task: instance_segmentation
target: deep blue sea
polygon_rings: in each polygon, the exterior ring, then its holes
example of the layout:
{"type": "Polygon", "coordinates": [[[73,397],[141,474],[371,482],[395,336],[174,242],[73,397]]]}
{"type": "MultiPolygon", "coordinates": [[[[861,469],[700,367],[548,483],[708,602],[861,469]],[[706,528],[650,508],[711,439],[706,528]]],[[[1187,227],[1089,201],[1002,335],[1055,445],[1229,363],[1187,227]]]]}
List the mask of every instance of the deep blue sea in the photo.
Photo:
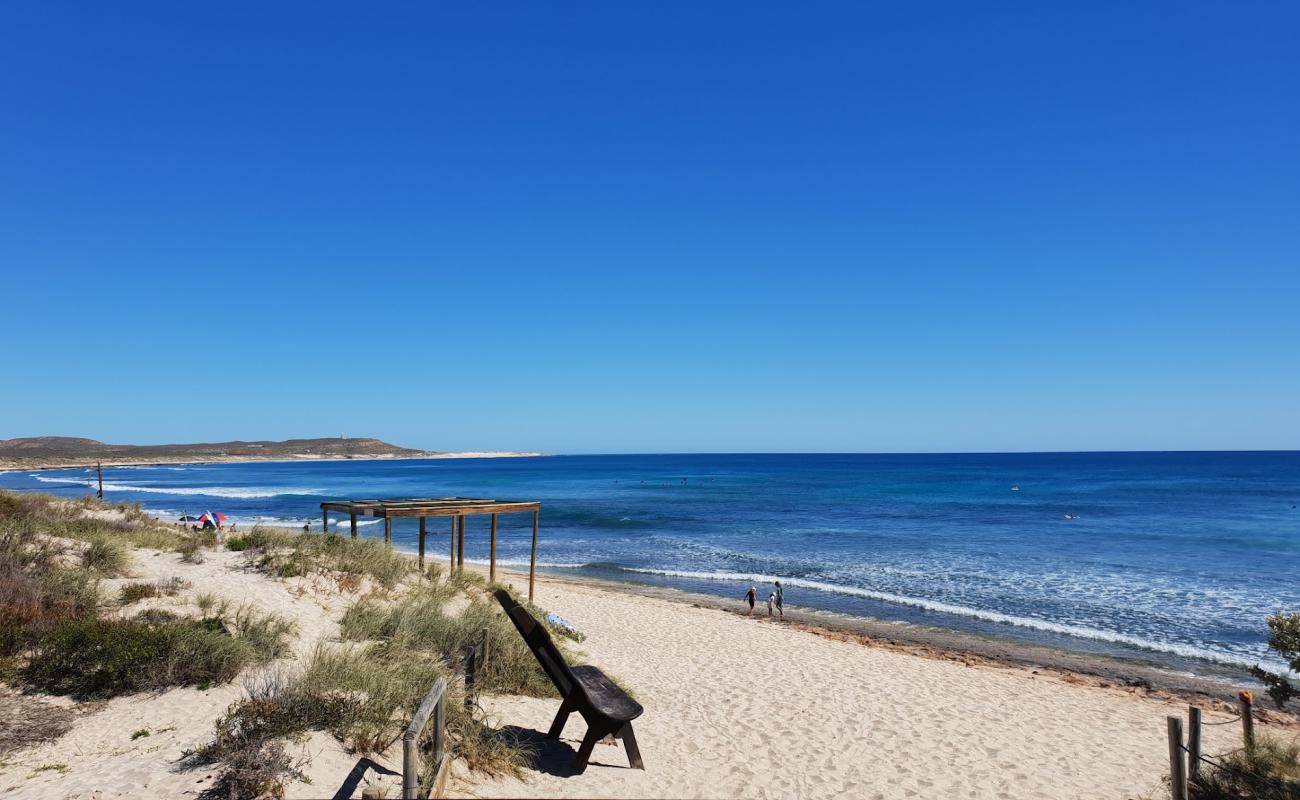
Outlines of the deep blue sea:
{"type": "MultiPolygon", "coordinates": [[[[111,468],[105,470],[106,499],[139,503],[166,516],[221,510],[243,526],[261,521],[320,527],[319,503],[326,499],[452,495],[535,500],[542,502],[539,563],[547,570],[673,586],[737,599],[751,583],[783,579],[789,605],[937,626],[1210,672],[1218,665],[1269,663],[1264,617],[1279,609],[1300,609],[1300,452],[930,455],[642,455],[453,460],[302,462],[111,468]]],[[[79,496],[94,476],[83,470],[0,473],[0,486],[79,496]]],[[[532,515],[502,516],[498,548],[501,563],[526,566],[532,515]]],[[[486,517],[469,519],[466,557],[487,558],[486,517]]],[[[415,521],[395,524],[395,544],[415,549],[415,521]]],[[[432,520],[431,552],[446,555],[444,521],[432,520]]],[[[366,519],[362,535],[382,536],[382,526],[366,519]]]]}

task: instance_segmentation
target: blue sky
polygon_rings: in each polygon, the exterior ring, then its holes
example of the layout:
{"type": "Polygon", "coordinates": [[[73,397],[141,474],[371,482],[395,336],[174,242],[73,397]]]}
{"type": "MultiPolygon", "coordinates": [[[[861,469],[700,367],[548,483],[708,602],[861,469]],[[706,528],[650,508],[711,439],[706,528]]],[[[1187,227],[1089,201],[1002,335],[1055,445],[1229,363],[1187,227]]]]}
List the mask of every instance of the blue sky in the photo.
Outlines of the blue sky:
{"type": "Polygon", "coordinates": [[[982,3],[403,4],[73,4],[7,2],[0,11],[0,253],[4,298],[0,437],[66,433],[125,443],[359,434],[435,449],[535,449],[560,452],[693,451],[928,451],[1300,448],[1300,12],[1293,3],[982,3]]]}

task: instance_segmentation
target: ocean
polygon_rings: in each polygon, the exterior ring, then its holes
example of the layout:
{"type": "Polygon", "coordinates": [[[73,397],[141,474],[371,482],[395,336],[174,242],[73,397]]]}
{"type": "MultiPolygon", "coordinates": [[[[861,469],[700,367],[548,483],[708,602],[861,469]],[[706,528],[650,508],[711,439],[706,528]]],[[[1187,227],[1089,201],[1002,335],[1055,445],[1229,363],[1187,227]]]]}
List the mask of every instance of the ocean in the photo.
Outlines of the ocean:
{"type": "MultiPolygon", "coordinates": [[[[915,455],[630,455],[441,460],[260,463],[105,468],[105,499],[139,504],[166,517],[220,510],[243,528],[259,522],[321,528],[319,502],[345,498],[471,496],[542,501],[538,566],[547,571],[674,587],[735,599],[738,606],[748,586],[782,579],[788,605],[935,627],[1128,659],[1202,674],[1254,664],[1279,665],[1267,651],[1265,617],[1279,609],[1300,610],[1300,457],[1296,452],[915,455]]],[[[0,487],[84,496],[94,479],[93,470],[0,473],[0,487]]],[[[498,563],[527,566],[531,514],[500,517],[498,563]]],[[[467,522],[467,560],[487,560],[487,518],[467,522]]],[[[432,557],[447,557],[446,520],[430,520],[432,557]]],[[[415,550],[415,520],[394,524],[394,546],[415,550]]],[[[382,537],[382,524],[363,518],[361,535],[382,537]]]]}

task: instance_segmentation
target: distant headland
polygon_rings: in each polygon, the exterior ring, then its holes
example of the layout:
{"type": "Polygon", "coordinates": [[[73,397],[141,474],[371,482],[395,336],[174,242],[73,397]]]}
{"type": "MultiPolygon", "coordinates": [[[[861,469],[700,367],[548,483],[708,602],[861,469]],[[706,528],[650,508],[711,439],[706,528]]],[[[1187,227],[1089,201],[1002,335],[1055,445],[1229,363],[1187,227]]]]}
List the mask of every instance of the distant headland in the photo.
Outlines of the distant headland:
{"type": "Polygon", "coordinates": [[[275,441],[234,441],[211,443],[146,445],[110,444],[87,438],[55,436],[0,439],[0,469],[43,469],[92,466],[97,463],[109,465],[178,464],[217,462],[453,458],[538,456],[542,453],[487,451],[463,452],[426,451],[401,447],[373,438],[334,437],[275,441]]]}

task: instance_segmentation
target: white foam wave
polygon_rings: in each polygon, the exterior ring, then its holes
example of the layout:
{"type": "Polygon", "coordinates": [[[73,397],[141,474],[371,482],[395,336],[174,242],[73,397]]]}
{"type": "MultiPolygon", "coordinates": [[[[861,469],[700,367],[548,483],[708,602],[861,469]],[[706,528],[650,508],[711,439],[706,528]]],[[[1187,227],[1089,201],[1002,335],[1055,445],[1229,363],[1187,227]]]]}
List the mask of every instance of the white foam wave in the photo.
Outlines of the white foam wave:
{"type": "MultiPolygon", "coordinates": [[[[548,562],[539,561],[535,564],[539,568],[576,569],[587,566],[589,562],[548,562]]],[[[528,559],[506,559],[498,558],[496,562],[498,566],[513,567],[527,567],[530,563],[528,559]]],[[[490,563],[488,559],[475,559],[465,558],[466,562],[486,567],[490,563]]]]}
{"type": "MultiPolygon", "coordinates": [[[[262,499],[285,495],[320,495],[322,490],[299,487],[178,487],[121,484],[106,481],[103,485],[104,491],[130,492],[194,496],[216,497],[231,499],[262,499]]],[[[91,486],[93,482],[89,480],[76,478],[65,478],[31,475],[37,480],[43,482],[91,486]]]]}
{"type": "Polygon", "coordinates": [[[1060,623],[885,592],[804,579],[747,573],[713,572],[627,567],[620,568],[628,572],[694,579],[769,583],[780,579],[785,587],[796,587],[837,594],[860,597],[932,611],[1082,638],[1132,646],[1137,648],[1236,666],[1253,666],[1256,662],[1227,654],[1189,645],[1154,641],[1127,634],[1084,626],[1060,623]]]}
{"type": "MultiPolygon", "coordinates": [[[[330,524],[342,528],[350,528],[349,518],[336,518],[330,520],[330,524]]],[[[384,520],[382,518],[378,519],[357,519],[357,526],[361,527],[379,524],[384,520]]]]}

